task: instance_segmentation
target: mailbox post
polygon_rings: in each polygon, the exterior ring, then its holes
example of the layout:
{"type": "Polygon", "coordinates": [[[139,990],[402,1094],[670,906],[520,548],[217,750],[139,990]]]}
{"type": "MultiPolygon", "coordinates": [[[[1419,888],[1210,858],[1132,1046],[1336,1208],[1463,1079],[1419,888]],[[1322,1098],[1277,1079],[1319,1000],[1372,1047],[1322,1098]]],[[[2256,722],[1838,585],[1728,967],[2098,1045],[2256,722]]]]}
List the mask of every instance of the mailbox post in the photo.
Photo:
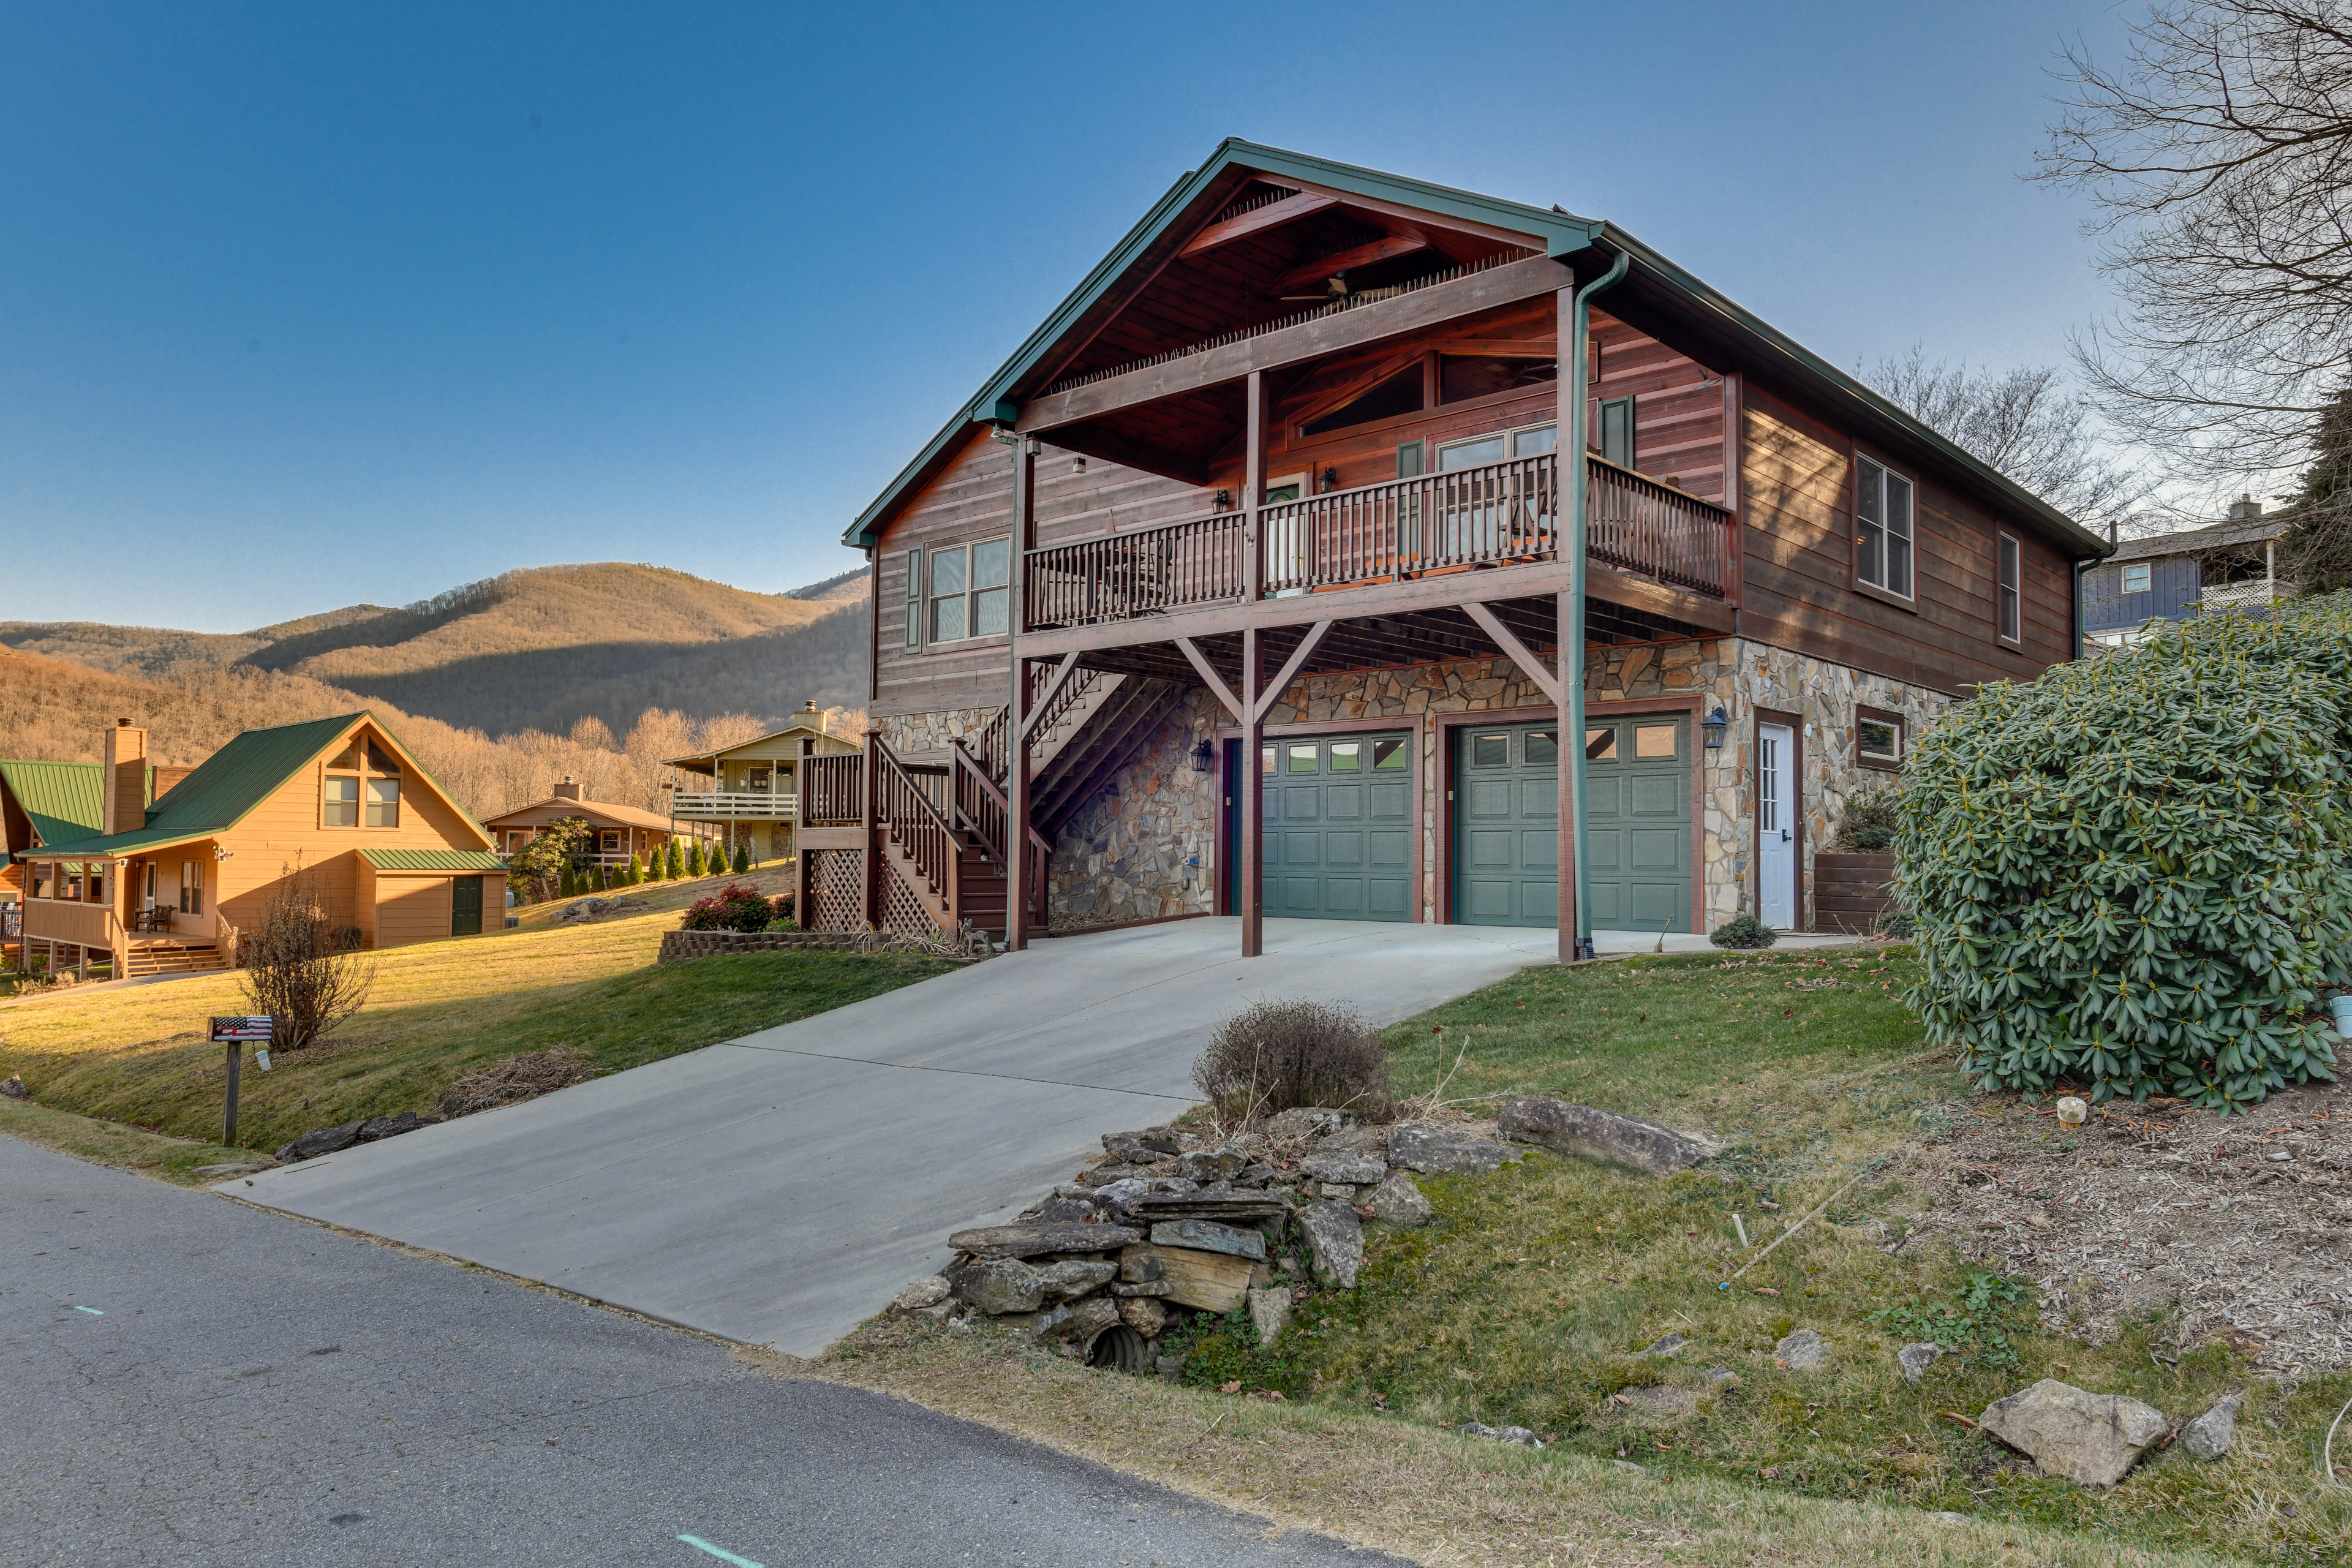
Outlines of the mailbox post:
{"type": "Polygon", "coordinates": [[[273,1037],[274,1020],[268,1016],[212,1016],[210,1037],[214,1042],[225,1044],[226,1067],[223,1144],[235,1146],[239,1084],[244,1043],[253,1040],[266,1046],[273,1037]]]}

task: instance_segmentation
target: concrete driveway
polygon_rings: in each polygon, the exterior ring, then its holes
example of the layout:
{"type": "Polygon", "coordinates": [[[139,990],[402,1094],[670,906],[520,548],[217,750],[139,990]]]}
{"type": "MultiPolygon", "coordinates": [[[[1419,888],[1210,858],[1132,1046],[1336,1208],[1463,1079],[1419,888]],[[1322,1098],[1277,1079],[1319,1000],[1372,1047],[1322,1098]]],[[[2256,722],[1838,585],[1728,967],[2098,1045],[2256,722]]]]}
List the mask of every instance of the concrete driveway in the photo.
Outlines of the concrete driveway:
{"type": "Polygon", "coordinates": [[[1189,1069],[1212,1025],[1255,997],[1344,1000],[1383,1025],[1551,959],[1557,942],[1549,931],[1268,920],[1264,958],[1239,959],[1237,920],[1214,918],[1060,939],[820,1016],[540,1098],[221,1186],[245,1200],[405,1242],[726,1337],[810,1356],[883,1306],[903,1283],[943,1266],[950,1230],[1009,1218],[1098,1148],[1100,1132],[1162,1123],[1195,1101],[1189,1069]]]}

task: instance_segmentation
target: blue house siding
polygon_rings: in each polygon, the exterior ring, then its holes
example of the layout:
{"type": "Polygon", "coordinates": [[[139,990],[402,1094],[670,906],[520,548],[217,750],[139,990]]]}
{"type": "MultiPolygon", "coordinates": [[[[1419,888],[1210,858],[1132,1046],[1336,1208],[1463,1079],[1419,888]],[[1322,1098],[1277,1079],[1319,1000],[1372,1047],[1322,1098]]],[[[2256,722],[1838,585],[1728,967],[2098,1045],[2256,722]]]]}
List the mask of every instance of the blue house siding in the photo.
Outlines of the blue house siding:
{"type": "Polygon", "coordinates": [[[2124,565],[2110,562],[2087,570],[2084,575],[2084,626],[2086,633],[2135,627],[2150,619],[2184,620],[2195,612],[2200,601],[2200,577],[2199,562],[2192,556],[2159,557],[2132,565],[2146,564],[2150,568],[2150,586],[2147,591],[2126,595],[2120,592],[2124,565]]]}

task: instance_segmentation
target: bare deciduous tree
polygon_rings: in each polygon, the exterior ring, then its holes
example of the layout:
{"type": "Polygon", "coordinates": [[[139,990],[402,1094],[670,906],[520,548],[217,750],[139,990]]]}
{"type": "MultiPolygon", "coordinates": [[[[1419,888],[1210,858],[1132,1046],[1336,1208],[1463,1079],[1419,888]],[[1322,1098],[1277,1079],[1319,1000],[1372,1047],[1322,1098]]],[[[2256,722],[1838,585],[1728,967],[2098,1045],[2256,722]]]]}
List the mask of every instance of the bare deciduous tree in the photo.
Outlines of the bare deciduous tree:
{"type": "Polygon", "coordinates": [[[2100,67],[2080,45],[2065,51],[2063,112],[2035,177],[2088,194],[2097,209],[2085,229],[2105,241],[2099,263],[2124,300],[2123,315],[2077,337],[2077,360],[2103,414],[2164,459],[2175,477],[2216,484],[2289,470],[2313,447],[2321,415],[2345,383],[2352,339],[2352,0],[2158,0],[2132,27],[2133,41],[2120,67],[2100,67]]]}
{"type": "Polygon", "coordinates": [[[2049,367],[2021,367],[2000,373],[1928,361],[1916,344],[1904,357],[1880,361],[1865,379],[1906,412],[2088,528],[2125,524],[2153,487],[2151,480],[2102,454],[2090,408],[2068,393],[2060,372],[2049,367]]]}
{"type": "Polygon", "coordinates": [[[291,867],[281,866],[281,878],[257,926],[248,933],[247,966],[242,973],[243,989],[255,1012],[270,1015],[276,1022],[271,1047],[283,1052],[304,1048],[331,1032],[363,1005],[374,978],[373,963],[359,950],[359,933],[335,918],[325,899],[318,871],[305,868],[299,858],[291,867]]]}

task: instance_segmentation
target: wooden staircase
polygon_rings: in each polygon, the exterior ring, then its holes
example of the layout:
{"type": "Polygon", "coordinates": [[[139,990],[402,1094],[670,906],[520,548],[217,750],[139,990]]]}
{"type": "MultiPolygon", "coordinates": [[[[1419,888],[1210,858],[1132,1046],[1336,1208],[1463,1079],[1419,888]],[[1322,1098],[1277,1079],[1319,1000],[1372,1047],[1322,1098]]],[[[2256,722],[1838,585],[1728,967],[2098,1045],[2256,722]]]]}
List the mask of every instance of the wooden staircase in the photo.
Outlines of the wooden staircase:
{"type": "Polygon", "coordinates": [[[127,952],[123,973],[125,978],[222,970],[228,967],[225,952],[210,942],[198,942],[164,939],[132,942],[127,952]]]}

